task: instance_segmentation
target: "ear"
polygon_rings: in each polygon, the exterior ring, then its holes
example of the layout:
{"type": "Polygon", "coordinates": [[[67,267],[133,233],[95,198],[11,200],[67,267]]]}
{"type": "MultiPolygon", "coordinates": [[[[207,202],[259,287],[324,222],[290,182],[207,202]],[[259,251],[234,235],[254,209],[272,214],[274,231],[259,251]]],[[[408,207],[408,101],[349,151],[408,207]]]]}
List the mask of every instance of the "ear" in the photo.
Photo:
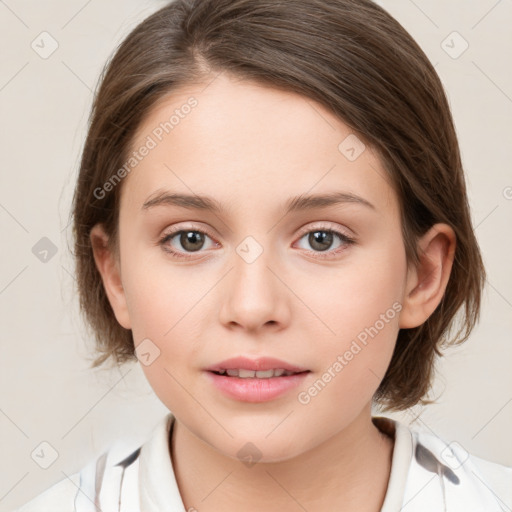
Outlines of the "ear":
{"type": "Polygon", "coordinates": [[[126,329],[131,329],[131,325],[129,317],[126,299],[122,282],[119,262],[116,256],[108,247],[108,236],[105,232],[102,224],[97,224],[91,229],[90,238],[96,266],[101,276],[104,288],[107,296],[118,322],[126,329]]]}
{"type": "Polygon", "coordinates": [[[456,243],[456,236],[452,228],[446,224],[435,224],[422,237],[418,242],[418,254],[420,261],[417,267],[410,267],[408,271],[399,324],[399,328],[412,328],[417,327],[424,323],[435,310],[442,299],[449,279],[454,259],[456,243]]]}

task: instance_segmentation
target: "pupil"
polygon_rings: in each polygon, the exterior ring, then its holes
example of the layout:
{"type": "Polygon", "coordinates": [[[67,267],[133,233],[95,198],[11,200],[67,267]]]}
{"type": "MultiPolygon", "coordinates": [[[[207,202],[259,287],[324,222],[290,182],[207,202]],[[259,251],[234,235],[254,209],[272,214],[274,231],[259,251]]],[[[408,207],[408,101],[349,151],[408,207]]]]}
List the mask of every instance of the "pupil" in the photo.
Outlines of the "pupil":
{"type": "Polygon", "coordinates": [[[184,248],[188,251],[195,251],[200,250],[204,243],[204,238],[202,234],[198,232],[191,231],[181,233],[180,242],[184,248]],[[194,245],[199,242],[199,246],[194,245]]]}
{"type": "Polygon", "coordinates": [[[326,231],[317,231],[310,233],[309,238],[309,242],[312,247],[318,250],[322,251],[327,250],[332,243],[333,235],[334,234],[326,231]]]}

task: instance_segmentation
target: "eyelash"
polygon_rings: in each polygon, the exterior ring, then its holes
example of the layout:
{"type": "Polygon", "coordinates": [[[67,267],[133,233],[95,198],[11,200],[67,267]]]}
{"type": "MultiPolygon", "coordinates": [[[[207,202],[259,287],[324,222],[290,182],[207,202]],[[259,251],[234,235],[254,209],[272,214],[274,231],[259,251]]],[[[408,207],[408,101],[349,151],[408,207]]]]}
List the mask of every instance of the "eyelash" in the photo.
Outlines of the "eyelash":
{"type": "MultiPolygon", "coordinates": [[[[343,242],[343,246],[335,250],[324,251],[325,253],[317,251],[307,251],[307,252],[317,254],[319,259],[324,259],[331,258],[333,254],[335,255],[345,250],[347,247],[356,243],[356,240],[338,231],[326,226],[319,226],[312,229],[305,230],[300,232],[299,240],[309,233],[321,231],[322,232],[331,233],[335,235],[343,242]]],[[[206,235],[212,239],[215,238],[206,230],[192,226],[184,229],[177,229],[165,234],[158,242],[162,249],[174,257],[184,259],[189,259],[193,256],[186,256],[182,253],[169,248],[166,244],[179,233],[188,232],[200,233],[206,235]]]]}

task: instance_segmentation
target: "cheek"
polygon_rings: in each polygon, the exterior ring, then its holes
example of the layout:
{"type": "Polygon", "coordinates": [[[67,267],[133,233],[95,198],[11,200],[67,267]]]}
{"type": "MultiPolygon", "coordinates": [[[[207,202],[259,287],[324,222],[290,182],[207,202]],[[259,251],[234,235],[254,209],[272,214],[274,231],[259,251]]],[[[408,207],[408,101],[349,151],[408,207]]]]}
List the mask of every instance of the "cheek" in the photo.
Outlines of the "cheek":
{"type": "Polygon", "coordinates": [[[194,272],[192,277],[190,270],[177,269],[163,258],[152,258],[146,254],[141,254],[139,258],[135,248],[123,262],[123,284],[132,327],[132,334],[138,354],[149,352],[155,361],[145,365],[143,359],[139,356],[142,368],[155,391],[160,395],[159,389],[178,397],[180,388],[177,382],[185,382],[187,372],[200,358],[197,353],[199,346],[194,340],[205,338],[201,334],[197,315],[204,312],[202,299],[211,285],[204,285],[212,280],[205,275],[199,276],[200,272],[194,272]]]}
{"type": "Polygon", "coordinates": [[[376,323],[385,338],[391,330],[398,330],[398,318],[401,305],[406,269],[405,254],[400,245],[392,240],[383,240],[353,252],[337,270],[329,269],[317,273],[313,281],[307,274],[303,277],[298,295],[307,298],[304,302],[318,315],[314,318],[310,313],[309,318],[318,323],[324,340],[332,339],[333,343],[338,346],[355,338],[376,323]],[[380,320],[384,317],[385,326],[380,320]]]}
{"type": "Polygon", "coordinates": [[[316,356],[325,363],[315,389],[327,391],[320,393],[313,389],[305,393],[319,394],[314,400],[319,408],[325,408],[326,414],[334,402],[345,408],[358,407],[370,400],[385,374],[392,356],[399,328],[403,283],[405,272],[405,255],[391,244],[360,252],[360,256],[340,271],[338,281],[331,280],[328,292],[313,294],[311,309],[319,312],[319,316],[329,328],[324,327],[321,344],[315,345],[316,356]]]}
{"type": "Polygon", "coordinates": [[[183,388],[189,389],[188,374],[199,359],[196,353],[197,347],[194,343],[196,323],[191,321],[194,317],[194,305],[198,302],[197,293],[179,279],[180,272],[174,272],[174,279],[166,278],[165,272],[153,265],[144,265],[140,270],[132,273],[127,283],[126,290],[129,312],[132,323],[132,333],[141,366],[147,380],[158,397],[170,410],[181,411],[190,405],[190,398],[183,388]],[[149,353],[147,360],[142,354],[149,353]]]}
{"type": "Polygon", "coordinates": [[[135,243],[127,242],[122,263],[123,284],[128,310],[132,324],[133,337],[136,343],[145,338],[149,338],[164,341],[172,336],[173,332],[188,320],[187,316],[206,290],[204,277],[196,277],[202,272],[178,266],[167,259],[159,247],[142,247],[135,243]]]}

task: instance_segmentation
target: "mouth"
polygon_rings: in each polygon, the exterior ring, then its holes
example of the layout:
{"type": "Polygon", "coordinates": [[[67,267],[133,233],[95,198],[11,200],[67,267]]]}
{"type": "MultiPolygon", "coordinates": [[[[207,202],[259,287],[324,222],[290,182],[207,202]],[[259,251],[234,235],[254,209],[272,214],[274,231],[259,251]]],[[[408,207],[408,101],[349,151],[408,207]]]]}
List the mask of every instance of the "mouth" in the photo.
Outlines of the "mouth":
{"type": "Polygon", "coordinates": [[[273,357],[265,356],[256,358],[249,356],[240,355],[221,361],[204,369],[210,372],[229,377],[248,378],[269,378],[287,376],[306,372],[310,369],[273,357]]]}
{"type": "Polygon", "coordinates": [[[311,370],[299,371],[293,371],[280,368],[263,370],[254,370],[229,368],[231,369],[224,369],[208,370],[204,373],[208,376],[211,384],[227,398],[241,402],[249,402],[256,403],[267,402],[285,396],[299,386],[303,385],[311,370]]]}
{"type": "Polygon", "coordinates": [[[262,370],[257,371],[245,369],[228,369],[216,371],[212,371],[210,372],[220,376],[231,377],[235,377],[243,379],[269,379],[279,377],[286,377],[310,372],[308,370],[297,372],[292,371],[280,368],[276,369],[262,370]]]}

